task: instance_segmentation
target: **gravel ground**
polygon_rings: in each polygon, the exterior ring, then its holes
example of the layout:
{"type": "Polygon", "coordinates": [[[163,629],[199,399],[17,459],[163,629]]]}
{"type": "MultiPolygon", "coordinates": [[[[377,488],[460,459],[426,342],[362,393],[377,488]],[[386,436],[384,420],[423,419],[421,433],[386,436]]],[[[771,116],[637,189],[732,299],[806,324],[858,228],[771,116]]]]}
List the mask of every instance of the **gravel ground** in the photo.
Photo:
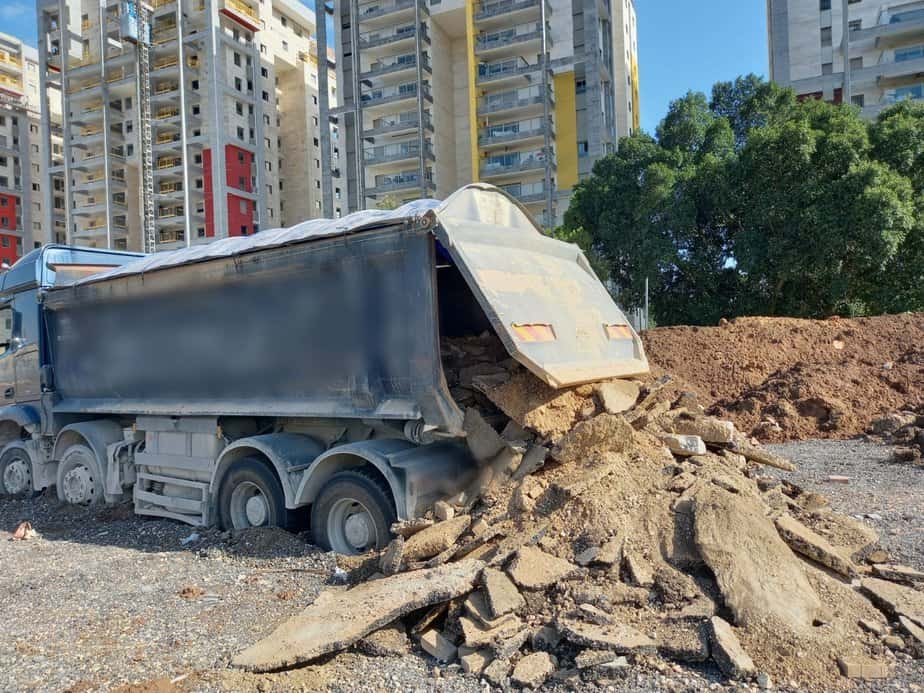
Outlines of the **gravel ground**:
{"type": "MultiPolygon", "coordinates": [[[[228,670],[226,664],[231,655],[259,638],[314,599],[322,587],[338,582],[334,557],[310,546],[303,538],[276,531],[253,531],[236,535],[195,529],[172,522],[135,517],[127,505],[95,512],[58,506],[56,501],[41,496],[31,500],[5,499],[0,503],[0,592],[6,596],[0,639],[0,691],[119,691],[123,693],[194,691],[484,691],[484,683],[458,674],[458,666],[442,667],[423,656],[372,658],[347,651],[318,665],[272,675],[256,676],[228,670]],[[42,537],[25,541],[10,541],[11,533],[22,520],[29,520],[42,537]]],[[[901,562],[924,570],[924,472],[888,463],[889,448],[858,441],[810,441],[773,447],[800,465],[791,480],[829,497],[834,508],[863,518],[881,532],[883,545],[901,562]],[[852,477],[848,485],[825,481],[831,473],[852,477]]],[[[549,687],[555,690],[674,691],[726,689],[715,667],[692,667],[652,660],[647,667],[633,667],[616,679],[594,682],[563,682],[549,687]]],[[[893,679],[862,687],[867,690],[924,691],[924,666],[919,662],[898,661],[893,679]]]]}

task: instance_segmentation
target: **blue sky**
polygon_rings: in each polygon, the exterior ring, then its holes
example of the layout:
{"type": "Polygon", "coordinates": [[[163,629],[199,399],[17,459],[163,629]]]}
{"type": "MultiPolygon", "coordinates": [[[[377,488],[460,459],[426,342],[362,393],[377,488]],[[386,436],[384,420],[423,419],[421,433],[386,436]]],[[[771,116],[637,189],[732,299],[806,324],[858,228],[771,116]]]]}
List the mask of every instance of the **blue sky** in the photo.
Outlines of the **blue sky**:
{"type": "MultiPolygon", "coordinates": [[[[689,0],[637,0],[642,126],[651,134],[665,114],[670,101],[683,95],[688,90],[700,90],[708,94],[714,82],[753,72],[767,76],[768,67],[765,0],[710,0],[706,2],[693,2],[689,0]]],[[[18,36],[34,46],[36,39],[34,0],[0,0],[0,31],[18,36]]]]}
{"type": "Polygon", "coordinates": [[[686,0],[636,0],[638,19],[638,39],[642,127],[651,134],[666,113],[670,101],[692,90],[710,94],[712,84],[751,72],[768,77],[769,68],[768,61],[765,0],[709,0],[705,3],[686,0]]]}

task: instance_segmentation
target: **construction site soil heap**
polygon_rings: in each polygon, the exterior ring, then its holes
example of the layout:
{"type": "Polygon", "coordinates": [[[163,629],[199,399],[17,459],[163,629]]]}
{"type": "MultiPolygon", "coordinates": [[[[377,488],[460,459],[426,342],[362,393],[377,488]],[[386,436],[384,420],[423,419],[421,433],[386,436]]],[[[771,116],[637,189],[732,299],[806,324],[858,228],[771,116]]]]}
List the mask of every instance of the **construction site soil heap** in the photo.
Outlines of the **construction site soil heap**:
{"type": "Polygon", "coordinates": [[[732,423],[708,416],[693,394],[674,397],[668,379],[616,380],[553,391],[508,357],[492,334],[445,344],[446,372],[455,397],[466,409],[467,442],[481,470],[469,489],[433,508],[432,516],[395,525],[396,537],[381,554],[341,559],[353,585],[325,590],[313,604],[233,659],[233,665],[252,671],[272,671],[300,665],[351,646],[370,654],[405,653],[409,637],[438,662],[460,662],[462,671],[496,685],[536,688],[556,680],[566,685],[619,679],[634,667],[662,670],[676,662],[714,662],[729,679],[828,689],[851,686],[851,679],[887,677],[896,651],[924,657],[924,573],[890,563],[869,526],[831,511],[823,497],[803,490],[767,471],[794,468],[740,433],[732,423]]]}

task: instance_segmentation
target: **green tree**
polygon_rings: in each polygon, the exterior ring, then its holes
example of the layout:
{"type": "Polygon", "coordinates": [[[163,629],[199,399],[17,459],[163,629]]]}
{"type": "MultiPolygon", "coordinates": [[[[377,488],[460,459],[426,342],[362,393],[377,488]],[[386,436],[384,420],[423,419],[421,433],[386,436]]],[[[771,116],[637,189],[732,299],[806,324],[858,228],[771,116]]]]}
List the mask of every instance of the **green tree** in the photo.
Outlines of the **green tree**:
{"type": "Polygon", "coordinates": [[[710,109],[716,116],[727,120],[734,134],[737,149],[743,147],[751,130],[767,125],[772,119],[785,118],[791,108],[795,107],[796,99],[792,90],[784,89],[753,74],[736,78],[730,82],[720,82],[713,85],[710,109]]]}

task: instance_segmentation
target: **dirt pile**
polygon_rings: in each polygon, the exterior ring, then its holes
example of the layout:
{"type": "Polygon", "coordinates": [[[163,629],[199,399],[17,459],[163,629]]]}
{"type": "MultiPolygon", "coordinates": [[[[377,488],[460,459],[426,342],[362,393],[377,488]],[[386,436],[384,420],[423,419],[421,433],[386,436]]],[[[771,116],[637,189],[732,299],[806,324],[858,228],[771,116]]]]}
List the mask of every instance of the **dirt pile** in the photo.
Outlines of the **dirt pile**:
{"type": "Polygon", "coordinates": [[[878,438],[887,444],[895,446],[893,454],[893,461],[900,463],[909,463],[924,470],[924,405],[920,405],[916,410],[904,410],[892,413],[878,418],[873,421],[868,432],[872,436],[878,438]]]}
{"type": "Polygon", "coordinates": [[[665,379],[551,390],[517,366],[505,361],[499,370],[482,367],[468,378],[458,368],[452,387],[465,388],[470,404],[486,404],[466,411],[467,442],[481,469],[470,488],[438,507],[432,517],[395,525],[396,538],[382,554],[343,560],[356,586],[324,592],[312,606],[236,657],[234,665],[257,672],[278,669],[354,646],[364,652],[382,627],[408,635],[439,662],[459,662],[462,671],[498,686],[538,687],[552,679],[570,685],[624,678],[634,666],[658,670],[673,662],[715,662],[729,678],[829,689],[847,685],[849,678],[885,675],[897,649],[923,655],[917,633],[924,620],[923,593],[912,587],[919,574],[902,566],[867,565],[879,538],[862,524],[831,512],[823,498],[764,473],[767,465],[787,469],[789,463],[752,444],[729,423],[705,415],[691,394],[677,400],[665,379]],[[854,589],[850,580],[868,575],[891,580],[874,595],[854,589]],[[893,629],[886,616],[906,619],[893,629]]]}
{"type": "Polygon", "coordinates": [[[767,442],[819,437],[846,438],[864,433],[874,418],[896,409],[924,404],[924,313],[855,319],[803,320],[779,318],[739,318],[715,327],[674,327],[649,330],[643,336],[649,358],[655,369],[673,374],[677,380],[676,391],[687,389],[697,394],[710,413],[733,420],[740,430],[767,442]]]}

